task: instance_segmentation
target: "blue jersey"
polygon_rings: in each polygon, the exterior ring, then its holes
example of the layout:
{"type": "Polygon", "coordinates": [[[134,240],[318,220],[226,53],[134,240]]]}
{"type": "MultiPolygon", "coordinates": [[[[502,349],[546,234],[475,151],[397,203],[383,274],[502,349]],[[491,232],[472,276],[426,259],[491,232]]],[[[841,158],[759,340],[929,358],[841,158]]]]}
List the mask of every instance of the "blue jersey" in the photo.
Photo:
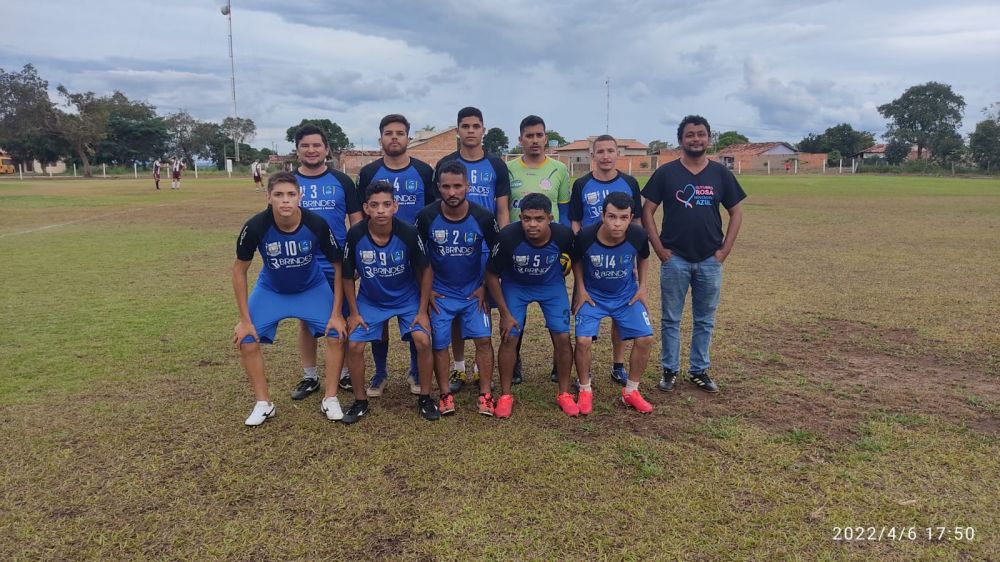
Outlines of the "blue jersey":
{"type": "Polygon", "coordinates": [[[623,241],[615,246],[606,246],[596,237],[601,224],[596,224],[584,228],[578,233],[574,245],[573,261],[581,264],[583,271],[583,283],[594,301],[603,304],[615,304],[630,300],[634,295],[638,287],[636,268],[639,259],[647,259],[650,253],[647,234],[642,228],[634,224],[629,224],[623,241]]]}
{"type": "Polygon", "coordinates": [[[569,206],[569,216],[571,221],[579,221],[583,227],[602,222],[603,202],[609,193],[621,192],[630,196],[633,201],[633,217],[637,219],[641,217],[641,197],[638,183],[634,177],[624,173],[618,172],[613,180],[607,181],[599,180],[593,177],[593,173],[589,173],[577,179],[573,184],[569,206]]]}
{"type": "Polygon", "coordinates": [[[500,233],[495,217],[480,206],[470,203],[468,212],[464,218],[456,221],[448,220],[441,211],[442,203],[436,202],[427,206],[418,214],[416,224],[418,232],[427,245],[430,263],[434,273],[433,290],[447,297],[465,299],[483,284],[484,270],[483,247],[493,248],[500,233]]]}
{"type": "MultiPolygon", "coordinates": [[[[399,170],[392,169],[385,165],[383,158],[370,163],[362,168],[359,174],[358,189],[361,194],[373,181],[386,180],[393,185],[395,199],[400,207],[395,217],[407,224],[414,224],[418,212],[437,198],[437,190],[433,182],[433,169],[423,161],[410,157],[410,164],[404,168],[399,170]]],[[[360,199],[365,200],[362,195],[360,199]]]]}
{"type": "Polygon", "coordinates": [[[318,215],[303,209],[300,223],[296,229],[290,232],[281,231],[275,223],[271,206],[246,222],[238,238],[236,250],[237,258],[242,261],[251,261],[256,250],[262,255],[264,265],[257,279],[257,286],[282,294],[301,293],[327,281],[316,257],[321,254],[332,263],[338,263],[343,257],[329,225],[318,215]]]}
{"type": "Polygon", "coordinates": [[[458,151],[446,156],[439,161],[435,169],[435,187],[439,179],[439,172],[441,165],[450,160],[455,160],[463,164],[467,170],[467,178],[469,186],[467,197],[469,201],[487,210],[495,216],[497,212],[496,198],[510,195],[510,181],[509,174],[506,164],[499,158],[491,154],[486,154],[481,160],[469,161],[461,157],[458,151]]]}
{"type": "Polygon", "coordinates": [[[424,247],[415,227],[393,218],[390,240],[384,245],[378,245],[371,237],[368,218],[359,222],[348,231],[344,254],[343,277],[358,275],[360,286],[358,298],[382,308],[394,308],[420,301],[419,276],[428,263],[424,247]]]}
{"type": "Polygon", "coordinates": [[[338,243],[343,246],[346,236],[347,229],[345,224],[348,214],[360,212],[361,208],[354,183],[347,175],[335,170],[328,169],[318,176],[309,176],[297,171],[296,176],[302,196],[300,206],[321,215],[331,228],[338,243]]]}
{"type": "Polygon", "coordinates": [[[499,241],[495,246],[487,264],[487,269],[500,276],[505,287],[509,285],[526,286],[558,284],[566,287],[561,264],[562,254],[566,254],[567,259],[572,255],[573,234],[570,228],[557,223],[550,223],[551,235],[549,241],[540,246],[534,246],[525,238],[522,224],[518,221],[510,224],[500,231],[499,241]]]}

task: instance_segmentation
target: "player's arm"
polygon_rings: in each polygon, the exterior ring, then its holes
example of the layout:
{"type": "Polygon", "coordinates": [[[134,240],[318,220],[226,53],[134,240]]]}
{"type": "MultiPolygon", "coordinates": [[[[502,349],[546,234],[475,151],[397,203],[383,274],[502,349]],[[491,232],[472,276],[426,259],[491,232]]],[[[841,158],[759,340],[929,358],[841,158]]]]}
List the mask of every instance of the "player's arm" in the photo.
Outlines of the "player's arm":
{"type": "Polygon", "coordinates": [[[343,254],[341,273],[342,294],[348,306],[349,314],[347,321],[347,334],[353,332],[359,325],[367,329],[367,325],[359,311],[357,300],[354,254],[353,248],[360,237],[357,230],[351,229],[348,233],[343,254]]]}
{"type": "Polygon", "coordinates": [[[501,158],[491,155],[488,156],[491,165],[494,169],[495,184],[494,189],[496,205],[496,219],[500,229],[510,224],[510,198],[511,194],[510,181],[510,174],[505,162],[501,158]]]}
{"type": "Polygon", "coordinates": [[[648,264],[648,257],[643,257],[639,256],[637,260],[637,272],[638,286],[635,294],[629,302],[629,306],[638,301],[648,308],[647,300],[648,298],[647,282],[648,264]]]}
{"type": "Polygon", "coordinates": [[[735,242],[741,227],[743,214],[741,204],[738,203],[732,207],[727,209],[729,216],[728,223],[722,247],[714,253],[718,263],[723,263],[731,251],[735,242]]]}
{"type": "Polygon", "coordinates": [[[487,287],[500,313],[501,336],[506,341],[509,337],[511,330],[515,327],[521,327],[513,317],[505,300],[500,283],[499,275],[503,271],[505,264],[509,263],[511,259],[504,240],[504,235],[511,228],[520,228],[518,227],[510,227],[501,233],[499,241],[493,248],[487,264],[485,279],[487,287]]]}
{"type": "Polygon", "coordinates": [[[631,195],[633,202],[633,216],[632,223],[642,227],[642,209],[643,201],[638,183],[636,179],[629,175],[625,175],[625,182],[630,187],[631,195]]]}
{"type": "Polygon", "coordinates": [[[570,199],[568,207],[568,214],[570,221],[570,225],[574,233],[578,233],[582,226],[583,207],[582,204],[582,191],[587,179],[588,174],[574,181],[571,191],[570,199]]]}
{"type": "Polygon", "coordinates": [[[420,303],[417,315],[414,320],[414,324],[422,326],[430,335],[431,327],[429,316],[429,309],[431,305],[431,301],[433,281],[433,275],[432,268],[428,266],[423,268],[418,274],[420,290],[420,303]]]}
{"type": "Polygon", "coordinates": [[[238,347],[243,339],[249,335],[253,337],[254,341],[259,341],[258,335],[250,317],[248,303],[248,270],[252,261],[245,261],[238,258],[234,262],[232,270],[232,284],[239,313],[239,321],[234,330],[234,344],[238,347]]]}
{"type": "Polygon", "coordinates": [[[649,242],[652,247],[654,252],[662,262],[666,262],[671,258],[672,252],[668,249],[664,247],[659,237],[659,233],[655,223],[654,214],[659,204],[647,198],[643,205],[642,220],[642,225],[649,236],[649,242]]]}
{"type": "Polygon", "coordinates": [[[559,223],[571,228],[569,216],[570,188],[568,170],[563,166],[561,171],[557,174],[558,176],[557,202],[559,211],[559,223]]]}
{"type": "Polygon", "coordinates": [[[316,215],[310,215],[310,222],[319,232],[320,249],[334,270],[334,302],[324,335],[328,335],[332,329],[337,332],[339,339],[343,340],[346,336],[346,324],[341,312],[343,304],[342,270],[343,254],[328,224],[316,215]]]}
{"type": "Polygon", "coordinates": [[[648,310],[648,291],[647,287],[648,259],[650,255],[649,244],[649,238],[645,231],[638,227],[629,226],[626,235],[629,241],[636,250],[636,258],[635,269],[637,277],[637,289],[635,294],[629,302],[629,306],[639,300],[648,310]]]}
{"type": "Polygon", "coordinates": [[[574,278],[574,288],[573,315],[577,314],[582,307],[584,303],[590,304],[592,306],[596,306],[585,287],[584,278],[584,273],[582,261],[574,259],[572,267],[574,278]]]}
{"type": "Polygon", "coordinates": [[[510,211],[509,206],[510,196],[508,195],[496,197],[496,219],[500,229],[510,224],[510,211]]]}

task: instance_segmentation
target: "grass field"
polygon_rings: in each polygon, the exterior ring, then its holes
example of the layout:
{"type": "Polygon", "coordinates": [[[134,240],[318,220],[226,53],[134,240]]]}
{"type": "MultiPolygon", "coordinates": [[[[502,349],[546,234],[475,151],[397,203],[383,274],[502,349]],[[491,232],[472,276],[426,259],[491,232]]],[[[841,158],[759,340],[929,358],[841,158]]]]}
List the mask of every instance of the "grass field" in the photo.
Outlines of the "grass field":
{"type": "MultiPolygon", "coordinates": [[[[153,192],[147,180],[0,181],[2,281],[0,363],[0,560],[267,560],[384,559],[987,560],[1000,558],[1000,327],[1000,181],[897,177],[742,177],[747,193],[744,227],[726,270],[713,353],[713,374],[723,392],[709,397],[683,381],[671,396],[655,391],[659,361],[652,361],[643,385],[657,411],[645,418],[615,403],[607,337],[595,345],[595,413],[586,419],[568,419],[557,410],[547,373],[552,353],[536,319],[525,343],[526,383],[516,388],[515,416],[505,421],[477,416],[467,390],[459,396],[459,414],[433,425],[420,420],[402,376],[405,348],[394,343],[390,359],[394,376],[386,396],[373,402],[373,415],[353,427],[330,423],[321,415],[317,394],[298,404],[287,395],[300,376],[291,322],[265,355],[278,417],[253,431],[241,425],[253,402],[230,340],[237,317],[228,277],[238,228],[264,204],[248,180],[187,180],[181,192],[153,192]],[[913,540],[834,540],[840,527],[916,528],[913,540]],[[974,528],[974,539],[955,540],[954,528],[974,528]]],[[[651,278],[652,315],[658,320],[658,267],[651,278]]]]}

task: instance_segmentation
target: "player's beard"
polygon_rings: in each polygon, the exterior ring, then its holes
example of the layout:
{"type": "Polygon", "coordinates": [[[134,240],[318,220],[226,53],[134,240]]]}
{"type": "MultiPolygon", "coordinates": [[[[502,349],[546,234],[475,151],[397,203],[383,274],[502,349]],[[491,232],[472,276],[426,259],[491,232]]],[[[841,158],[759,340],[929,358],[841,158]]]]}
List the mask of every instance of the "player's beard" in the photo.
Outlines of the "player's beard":
{"type": "Polygon", "coordinates": [[[694,149],[690,149],[687,147],[683,147],[682,149],[685,155],[690,158],[695,159],[702,157],[706,152],[708,148],[694,149]]]}
{"type": "Polygon", "coordinates": [[[384,151],[387,156],[394,157],[398,157],[404,155],[406,152],[406,147],[402,147],[399,145],[394,146],[390,145],[384,148],[384,151]]]}

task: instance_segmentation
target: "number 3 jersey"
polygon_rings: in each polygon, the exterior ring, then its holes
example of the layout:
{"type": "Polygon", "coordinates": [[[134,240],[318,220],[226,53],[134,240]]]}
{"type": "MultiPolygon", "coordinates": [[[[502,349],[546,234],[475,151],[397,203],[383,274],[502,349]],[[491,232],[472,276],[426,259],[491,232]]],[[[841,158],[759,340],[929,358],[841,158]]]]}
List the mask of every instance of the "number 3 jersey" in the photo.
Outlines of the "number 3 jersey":
{"type": "Polygon", "coordinates": [[[499,232],[495,217],[485,209],[471,202],[466,216],[456,221],[449,220],[442,212],[442,203],[434,203],[424,208],[417,216],[416,226],[421,237],[426,243],[430,261],[434,274],[433,290],[445,296],[463,299],[468,297],[483,284],[484,273],[484,247],[488,249],[495,245],[499,232]]]}
{"type": "Polygon", "coordinates": [[[428,264],[425,248],[414,226],[402,222],[394,216],[390,238],[386,244],[380,245],[374,241],[369,231],[369,219],[365,219],[353,226],[348,232],[344,255],[344,267],[342,275],[348,279],[357,274],[360,285],[358,297],[380,308],[391,308],[420,302],[419,275],[428,264]]]}
{"type": "Polygon", "coordinates": [[[303,292],[327,281],[316,257],[322,254],[330,263],[338,263],[342,258],[342,254],[331,229],[322,217],[305,209],[301,210],[301,219],[297,228],[290,232],[281,231],[275,223],[272,208],[269,207],[246,222],[237,240],[236,252],[237,258],[242,261],[252,261],[255,251],[259,251],[264,263],[255,286],[279,293],[286,294],[303,292]]]}
{"type": "Polygon", "coordinates": [[[327,169],[322,174],[315,176],[306,175],[298,171],[295,173],[302,196],[300,206],[316,213],[323,217],[333,231],[336,239],[341,246],[344,244],[347,229],[345,225],[345,221],[348,215],[362,210],[354,183],[347,175],[335,170],[327,169]]]}
{"type": "Polygon", "coordinates": [[[561,254],[572,255],[573,241],[573,234],[570,228],[557,223],[550,223],[551,235],[549,241],[540,246],[532,245],[524,235],[522,224],[515,221],[500,231],[499,240],[491,255],[487,265],[488,270],[500,276],[504,284],[514,284],[527,287],[535,285],[565,284],[560,258],[561,254]]]}
{"type": "Polygon", "coordinates": [[[638,287],[635,269],[638,259],[647,259],[650,254],[647,234],[642,228],[634,224],[629,224],[622,242],[614,246],[606,246],[596,237],[601,224],[594,224],[580,230],[575,241],[573,260],[582,264],[583,272],[583,281],[587,291],[595,301],[610,303],[630,300],[634,295],[638,287]]]}

